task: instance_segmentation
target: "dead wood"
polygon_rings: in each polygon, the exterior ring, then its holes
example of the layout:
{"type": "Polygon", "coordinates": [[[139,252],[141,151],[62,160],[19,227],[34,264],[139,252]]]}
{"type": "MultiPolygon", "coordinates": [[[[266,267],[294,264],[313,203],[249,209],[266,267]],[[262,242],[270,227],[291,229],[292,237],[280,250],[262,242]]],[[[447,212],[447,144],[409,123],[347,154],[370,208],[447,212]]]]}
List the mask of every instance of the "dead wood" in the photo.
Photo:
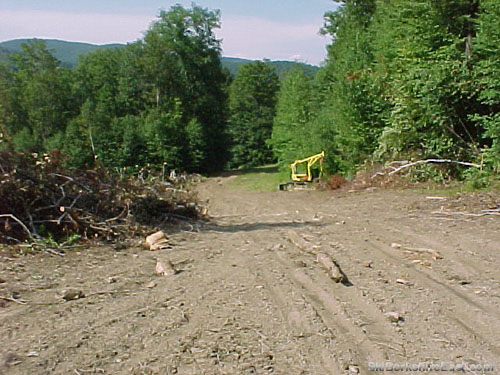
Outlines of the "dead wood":
{"type": "Polygon", "coordinates": [[[490,215],[493,216],[500,216],[500,212],[497,210],[484,210],[482,211],[484,212],[475,214],[476,213],[462,212],[441,211],[433,211],[432,213],[433,215],[448,216],[457,216],[478,217],[482,217],[490,215]]]}
{"type": "Polygon", "coordinates": [[[414,162],[404,161],[392,162],[395,163],[404,164],[397,168],[391,167],[395,169],[388,173],[389,177],[390,176],[406,168],[421,164],[436,163],[448,163],[466,166],[472,167],[481,168],[481,166],[477,164],[472,163],[453,160],[447,159],[427,159],[423,160],[419,160],[414,162]]]}
{"type": "Polygon", "coordinates": [[[442,257],[438,251],[433,249],[425,248],[417,248],[402,246],[403,245],[396,243],[394,243],[390,245],[392,248],[399,249],[410,252],[419,253],[424,253],[431,254],[435,260],[440,259],[442,259],[442,257]]]}
{"type": "Polygon", "coordinates": [[[296,246],[303,251],[312,255],[316,255],[317,252],[316,247],[309,242],[307,241],[296,232],[292,230],[291,229],[288,233],[289,240],[296,246]]]}
{"type": "MultiPolygon", "coordinates": [[[[33,236],[31,232],[24,223],[15,216],[11,214],[0,214],[0,218],[10,218],[18,223],[22,228],[28,235],[30,239],[33,239],[33,236]]],[[[7,226],[6,224],[5,226],[7,226]]]]}
{"type": "Polygon", "coordinates": [[[27,240],[41,244],[40,239],[49,236],[57,242],[64,242],[73,235],[79,235],[85,239],[95,239],[116,240],[132,235],[144,235],[153,228],[173,223],[196,220],[201,216],[202,208],[198,205],[196,196],[186,183],[186,179],[182,180],[182,185],[163,185],[150,172],[151,178],[142,182],[135,178],[123,179],[102,168],[90,170],[70,170],[64,167],[64,155],[57,151],[42,157],[0,151],[0,157],[4,173],[0,177],[0,242],[19,243],[27,240]]]}
{"type": "Polygon", "coordinates": [[[26,304],[26,302],[13,298],[6,297],[4,296],[0,296],[0,299],[11,302],[13,302],[24,305],[26,304]]]}
{"type": "Polygon", "coordinates": [[[316,255],[316,259],[318,263],[322,265],[328,272],[331,279],[338,283],[345,281],[345,276],[336,262],[328,255],[319,251],[316,255]]]}

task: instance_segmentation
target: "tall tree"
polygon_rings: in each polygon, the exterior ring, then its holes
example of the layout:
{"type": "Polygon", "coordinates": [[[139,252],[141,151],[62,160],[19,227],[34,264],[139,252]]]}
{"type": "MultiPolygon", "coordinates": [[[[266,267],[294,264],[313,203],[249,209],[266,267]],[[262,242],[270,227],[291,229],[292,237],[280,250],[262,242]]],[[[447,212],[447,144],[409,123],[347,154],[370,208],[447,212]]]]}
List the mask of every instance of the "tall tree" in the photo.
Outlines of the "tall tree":
{"type": "Polygon", "coordinates": [[[233,166],[239,166],[246,165],[250,166],[261,165],[273,160],[272,150],[269,144],[276,107],[277,95],[279,88],[279,79],[272,67],[262,61],[242,65],[231,85],[229,102],[230,118],[229,123],[232,142],[232,158],[231,162],[233,166]]]}
{"type": "Polygon", "coordinates": [[[194,169],[206,171],[220,169],[226,162],[226,126],[227,113],[226,109],[228,76],[222,68],[220,60],[221,53],[220,42],[215,36],[214,30],[220,26],[220,11],[211,11],[195,6],[190,9],[186,9],[179,5],[174,5],[168,12],[164,11],[160,12],[159,18],[146,34],[143,45],[145,70],[152,89],[151,94],[158,108],[172,108],[173,102],[180,102],[185,128],[191,123],[189,134],[201,138],[191,144],[197,144],[200,148],[196,153],[196,160],[189,163],[194,169]],[[192,131],[195,123],[197,124],[197,131],[192,131]]]}
{"type": "Polygon", "coordinates": [[[470,119],[468,114],[477,111],[477,100],[471,90],[470,39],[474,33],[473,20],[477,13],[476,1],[470,0],[451,1],[447,0],[414,2],[402,0],[391,6],[381,2],[381,11],[392,15],[392,57],[389,65],[391,72],[388,81],[390,88],[389,99],[393,108],[388,119],[388,123],[380,139],[378,154],[393,157],[397,155],[414,155],[420,157],[453,157],[469,159],[470,155],[476,153],[481,131],[470,119]]]}
{"type": "Polygon", "coordinates": [[[70,70],[60,67],[60,62],[47,50],[44,41],[36,40],[22,45],[22,53],[13,54],[12,60],[14,71],[15,86],[14,95],[18,108],[12,130],[14,146],[18,151],[41,151],[61,146],[67,121],[74,115],[73,103],[71,96],[70,70]]]}
{"type": "Polygon", "coordinates": [[[383,125],[379,114],[382,106],[379,99],[378,88],[372,79],[371,69],[373,64],[373,51],[369,29],[376,9],[375,0],[361,0],[359,1],[343,1],[340,7],[334,12],[325,14],[325,25],[322,32],[332,37],[332,43],[328,48],[327,63],[322,74],[318,76],[321,80],[321,85],[323,93],[323,100],[321,112],[316,121],[318,131],[323,133],[324,147],[327,154],[327,165],[332,169],[339,169],[346,173],[352,173],[369,157],[376,147],[376,141],[383,125]]]}
{"type": "Polygon", "coordinates": [[[306,157],[309,153],[316,153],[321,150],[312,150],[315,136],[311,128],[311,121],[313,117],[312,98],[312,79],[307,76],[301,68],[288,72],[280,86],[276,114],[273,124],[272,139],[273,151],[281,165],[286,165],[297,159],[306,157]]]}

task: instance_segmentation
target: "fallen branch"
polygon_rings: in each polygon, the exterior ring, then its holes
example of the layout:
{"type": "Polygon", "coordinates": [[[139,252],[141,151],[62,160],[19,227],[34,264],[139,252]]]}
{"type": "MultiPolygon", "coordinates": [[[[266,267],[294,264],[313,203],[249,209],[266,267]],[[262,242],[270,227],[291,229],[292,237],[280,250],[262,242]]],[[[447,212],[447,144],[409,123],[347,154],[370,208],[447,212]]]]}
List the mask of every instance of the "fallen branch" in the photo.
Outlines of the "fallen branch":
{"type": "Polygon", "coordinates": [[[424,160],[421,160],[413,162],[405,162],[408,164],[405,164],[399,167],[388,173],[389,176],[399,172],[400,171],[406,168],[417,165],[421,164],[434,163],[450,163],[455,164],[472,167],[481,168],[481,166],[477,164],[466,162],[457,161],[448,159],[428,159],[424,160]]]}
{"type": "Polygon", "coordinates": [[[27,303],[23,301],[16,299],[3,296],[0,296],[0,299],[7,301],[14,302],[22,305],[26,305],[27,303]]]}
{"type": "Polygon", "coordinates": [[[433,211],[432,214],[434,215],[455,216],[459,216],[478,217],[482,217],[490,215],[495,216],[500,216],[500,212],[493,210],[484,210],[484,212],[477,214],[465,212],[453,212],[437,211],[433,211]]]}
{"type": "Polygon", "coordinates": [[[305,240],[294,231],[292,230],[291,229],[288,233],[289,239],[292,243],[300,249],[312,255],[316,255],[317,254],[316,247],[309,242],[305,240]]]}
{"type": "Polygon", "coordinates": [[[403,245],[396,243],[394,243],[390,245],[392,248],[405,250],[406,251],[418,253],[427,253],[432,255],[435,260],[440,259],[442,259],[442,257],[438,251],[433,249],[423,248],[417,248],[409,247],[401,246],[403,245]]]}
{"type": "Polygon", "coordinates": [[[345,281],[345,276],[336,262],[328,255],[324,253],[319,252],[316,256],[317,256],[316,261],[320,264],[327,270],[331,279],[338,283],[345,281]]]}
{"type": "Polygon", "coordinates": [[[9,218],[10,218],[18,223],[27,233],[30,239],[34,239],[34,238],[31,232],[23,222],[13,215],[11,214],[0,214],[0,218],[4,217],[9,218]]]}

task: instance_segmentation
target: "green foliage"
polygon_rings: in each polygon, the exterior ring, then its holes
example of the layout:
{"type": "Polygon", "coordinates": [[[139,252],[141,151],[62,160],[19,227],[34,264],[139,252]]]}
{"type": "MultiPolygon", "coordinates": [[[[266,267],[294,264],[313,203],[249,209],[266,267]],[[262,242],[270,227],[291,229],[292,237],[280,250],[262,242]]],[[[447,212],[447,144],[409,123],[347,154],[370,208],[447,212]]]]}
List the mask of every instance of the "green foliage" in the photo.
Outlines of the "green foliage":
{"type": "Polygon", "coordinates": [[[271,143],[273,147],[273,151],[281,166],[286,166],[295,160],[303,158],[311,154],[319,152],[313,149],[313,141],[315,137],[311,130],[310,122],[313,117],[312,88],[312,80],[301,70],[297,69],[288,73],[281,85],[279,93],[275,119],[274,120],[271,143]]]}
{"type": "Polygon", "coordinates": [[[172,169],[203,172],[219,170],[226,166],[255,166],[278,160],[282,167],[299,158],[326,150],[326,166],[330,171],[353,175],[364,163],[400,159],[442,158],[481,163],[481,172],[463,172],[458,167],[420,168],[413,178],[446,179],[451,175],[467,177],[476,186],[484,186],[487,174],[500,173],[500,30],[500,4],[494,0],[346,0],[333,12],[326,13],[323,33],[331,37],[326,65],[316,72],[303,65],[286,62],[258,62],[242,65],[233,80],[221,63],[221,45],[213,31],[219,27],[220,14],[194,5],[189,10],[178,5],[161,12],[141,41],[114,49],[102,49],[83,55],[74,71],[65,68],[49,50],[54,44],[35,40],[22,46],[22,53],[10,54],[8,64],[0,64],[0,148],[28,152],[62,148],[75,168],[98,163],[106,167],[118,168],[149,164],[160,167],[165,163],[172,169]],[[289,72],[290,66],[302,67],[289,72]]]}
{"type": "MultiPolygon", "coordinates": [[[[332,36],[332,42],[328,49],[327,64],[317,73],[315,81],[308,90],[303,86],[300,90],[285,79],[282,87],[273,134],[273,148],[279,159],[286,163],[303,154],[326,150],[326,167],[332,172],[337,171],[351,175],[367,161],[381,161],[399,159],[447,158],[465,161],[477,161],[481,156],[487,170],[498,171],[500,167],[499,116],[500,89],[498,78],[500,71],[499,55],[500,35],[498,29],[500,18],[500,6],[493,0],[478,1],[474,0],[424,0],[420,1],[400,0],[364,0],[360,1],[343,1],[337,11],[326,13],[323,33],[332,36]]],[[[460,176],[459,170],[455,166],[438,170],[422,168],[418,179],[447,179],[450,175],[460,176]]]]}
{"type": "Polygon", "coordinates": [[[327,64],[319,78],[318,84],[322,93],[319,97],[321,111],[313,123],[327,156],[327,167],[331,170],[339,170],[348,174],[353,173],[373,152],[377,146],[377,139],[384,125],[382,113],[386,106],[378,83],[372,71],[374,58],[369,29],[375,10],[375,2],[370,0],[355,2],[346,2],[335,12],[326,14],[323,32],[333,36],[333,43],[329,47],[327,64]]]}
{"type": "Polygon", "coordinates": [[[177,5],[166,11],[161,11],[158,18],[145,35],[144,40],[120,49],[111,49],[93,52],[82,57],[74,73],[76,78],[73,90],[80,107],[80,114],[67,124],[65,149],[77,167],[97,161],[108,167],[122,167],[149,164],[160,166],[166,163],[169,168],[182,170],[207,172],[220,169],[226,163],[227,147],[226,127],[227,117],[227,86],[228,78],[220,63],[220,46],[212,31],[219,26],[219,14],[196,6],[189,10],[177,5]]]}
{"type": "Polygon", "coordinates": [[[491,175],[489,171],[483,169],[471,168],[464,173],[464,177],[466,181],[466,186],[471,190],[477,190],[486,188],[490,186],[492,181],[491,180],[491,175]]]}
{"type": "Polygon", "coordinates": [[[482,136],[487,146],[485,154],[488,165],[493,172],[500,173],[500,79],[500,53],[499,49],[500,41],[500,31],[498,26],[500,22],[500,5],[497,1],[491,0],[483,0],[481,3],[481,13],[479,17],[477,38],[475,40],[475,47],[477,63],[475,65],[474,74],[479,100],[482,105],[481,110],[471,115],[471,118],[479,124],[484,130],[482,136]]]}
{"type": "Polygon", "coordinates": [[[23,53],[16,53],[11,58],[14,69],[13,73],[4,75],[1,85],[6,87],[5,96],[5,110],[1,114],[6,133],[10,135],[15,150],[22,151],[38,151],[61,146],[62,139],[61,135],[64,131],[68,120],[73,115],[75,110],[70,93],[71,79],[69,71],[61,67],[59,62],[48,52],[43,42],[37,41],[23,46],[23,53]]]}
{"type": "MultiPolygon", "coordinates": [[[[226,104],[227,97],[226,86],[228,78],[220,63],[220,41],[216,39],[213,30],[219,27],[219,11],[211,11],[195,6],[191,9],[185,9],[176,4],[169,12],[162,11],[157,22],[151,28],[144,38],[143,51],[144,71],[159,109],[171,108],[172,100],[180,101],[181,105],[184,125],[197,123],[198,128],[195,135],[198,139],[187,143],[192,145],[197,144],[203,148],[196,153],[197,164],[192,161],[187,162],[194,170],[209,171],[221,169],[226,161],[226,130],[225,126],[227,117],[226,104]]],[[[194,154],[186,150],[187,155],[194,154]]],[[[194,130],[192,125],[190,131],[194,130]]]]}
{"type": "Polygon", "coordinates": [[[391,75],[387,78],[391,89],[389,100],[392,106],[387,127],[383,130],[377,155],[381,157],[395,157],[399,155],[417,154],[421,157],[467,158],[471,153],[477,154],[480,139],[478,135],[480,130],[468,117],[468,113],[476,111],[477,103],[471,90],[471,73],[463,40],[463,35],[468,29],[464,23],[470,9],[464,6],[450,8],[446,1],[439,2],[403,3],[396,9],[392,8],[392,26],[393,50],[389,64],[391,75]],[[404,22],[408,18],[412,22],[404,22]]]}
{"type": "Polygon", "coordinates": [[[271,137],[273,120],[275,113],[276,97],[279,87],[279,80],[273,68],[262,62],[255,62],[241,67],[230,88],[229,108],[230,112],[229,129],[232,141],[232,156],[231,165],[236,166],[255,166],[264,164],[272,161],[272,152],[268,142],[271,137]]]}

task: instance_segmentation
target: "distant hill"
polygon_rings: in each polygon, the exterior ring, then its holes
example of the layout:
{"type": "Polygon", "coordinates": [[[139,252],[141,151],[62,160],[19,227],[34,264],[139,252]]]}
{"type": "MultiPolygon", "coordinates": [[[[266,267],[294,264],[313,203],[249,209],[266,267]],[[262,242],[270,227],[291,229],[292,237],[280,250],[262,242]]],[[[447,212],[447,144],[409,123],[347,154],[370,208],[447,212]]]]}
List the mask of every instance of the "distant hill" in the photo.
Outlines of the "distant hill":
{"type": "MultiPolygon", "coordinates": [[[[113,48],[122,48],[125,44],[114,44],[98,45],[86,43],[65,41],[49,39],[39,39],[45,42],[48,50],[65,66],[72,67],[76,67],[80,55],[84,55],[98,50],[113,48]]],[[[315,66],[302,63],[287,61],[270,61],[266,60],[266,62],[274,66],[278,75],[282,78],[286,72],[298,67],[302,68],[307,74],[313,76],[319,68],[315,66]]],[[[21,44],[28,42],[33,39],[18,39],[2,42],[0,42],[0,60],[6,61],[8,55],[14,52],[22,52],[21,44]]],[[[232,75],[236,75],[241,65],[253,62],[255,60],[227,57],[222,57],[221,61],[223,66],[227,68],[232,75]]]]}
{"type": "MultiPolygon", "coordinates": [[[[74,67],[77,65],[79,56],[102,49],[116,48],[123,47],[123,44],[116,44],[96,45],[87,43],[75,42],[70,42],[58,40],[46,39],[39,39],[45,42],[48,50],[64,65],[70,67],[74,67]]],[[[2,47],[14,52],[22,52],[21,44],[28,42],[33,39],[17,39],[0,43],[0,48],[2,47]]]]}
{"type": "MultiPolygon", "coordinates": [[[[305,73],[313,77],[317,71],[318,71],[319,67],[307,64],[297,62],[287,61],[276,61],[264,60],[265,63],[272,65],[275,69],[281,80],[287,72],[296,68],[300,68],[304,70],[305,73]]],[[[222,57],[221,61],[223,66],[226,67],[233,76],[236,75],[240,67],[245,64],[250,63],[256,60],[227,57],[222,57]]]]}

